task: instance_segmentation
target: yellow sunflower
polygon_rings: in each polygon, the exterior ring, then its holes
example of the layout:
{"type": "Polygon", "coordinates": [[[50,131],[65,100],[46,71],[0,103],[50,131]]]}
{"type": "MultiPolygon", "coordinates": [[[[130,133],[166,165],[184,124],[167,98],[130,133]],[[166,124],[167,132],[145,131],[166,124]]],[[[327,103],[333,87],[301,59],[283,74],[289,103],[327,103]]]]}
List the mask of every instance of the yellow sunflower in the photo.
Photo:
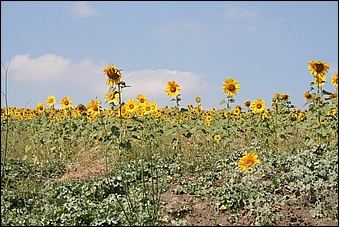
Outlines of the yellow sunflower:
{"type": "Polygon", "coordinates": [[[258,155],[256,153],[246,152],[245,156],[241,157],[238,162],[238,166],[245,172],[246,172],[250,169],[256,164],[260,162],[259,158],[258,160],[258,155]]]}
{"type": "Polygon", "coordinates": [[[117,91],[113,91],[111,92],[105,92],[104,98],[108,100],[106,101],[109,103],[114,103],[118,101],[119,99],[119,92],[117,91]]]}
{"type": "Polygon", "coordinates": [[[308,90],[307,92],[305,92],[303,96],[305,100],[312,100],[313,96],[312,95],[308,90]]]}
{"type": "Polygon", "coordinates": [[[113,84],[118,84],[122,79],[121,70],[120,70],[115,66],[113,64],[108,66],[103,69],[104,75],[106,75],[108,77],[106,83],[107,84],[111,86],[115,85],[113,84]]]}
{"type": "Polygon", "coordinates": [[[95,115],[99,114],[101,109],[100,102],[98,99],[93,99],[95,100],[91,100],[89,104],[87,105],[87,109],[88,113],[90,113],[94,115],[95,115]]]}
{"type": "Polygon", "coordinates": [[[251,105],[251,101],[248,100],[244,102],[244,104],[245,108],[249,109],[251,105]]]}
{"type": "Polygon", "coordinates": [[[168,81],[166,87],[166,92],[168,96],[170,96],[174,97],[178,95],[180,91],[180,87],[176,81],[168,81]]]}
{"type": "Polygon", "coordinates": [[[140,94],[136,96],[137,100],[137,104],[140,105],[145,105],[148,101],[147,97],[145,96],[147,95],[140,94]]]}
{"type": "Polygon", "coordinates": [[[240,84],[237,82],[239,81],[232,78],[228,77],[223,83],[223,93],[224,93],[230,96],[236,95],[240,89],[240,84]]]}
{"type": "Polygon", "coordinates": [[[308,71],[309,69],[310,73],[316,77],[325,75],[328,71],[329,67],[327,63],[325,62],[319,61],[315,61],[313,60],[308,62],[309,64],[308,71]]]}
{"type": "Polygon", "coordinates": [[[56,98],[53,94],[52,96],[48,96],[46,100],[46,104],[49,106],[53,106],[56,102],[56,98]]]}
{"type": "Polygon", "coordinates": [[[252,104],[252,112],[256,114],[256,113],[260,113],[264,112],[264,111],[266,107],[265,102],[261,99],[257,99],[253,101],[252,104]]]}
{"type": "Polygon", "coordinates": [[[37,112],[40,113],[44,112],[45,108],[44,104],[41,102],[39,102],[36,107],[37,112]]]}
{"type": "Polygon", "coordinates": [[[314,82],[317,86],[321,87],[324,86],[326,80],[326,76],[324,75],[319,75],[315,77],[314,78],[314,82]]]}
{"type": "Polygon", "coordinates": [[[219,134],[215,134],[217,135],[214,135],[214,140],[216,141],[220,141],[221,140],[221,136],[219,134]]]}
{"type": "Polygon", "coordinates": [[[68,97],[63,97],[60,103],[61,104],[63,109],[65,109],[71,107],[72,104],[72,100],[68,97]]]}
{"type": "Polygon", "coordinates": [[[130,99],[128,100],[127,101],[125,105],[127,109],[128,112],[132,112],[131,113],[136,111],[137,107],[138,106],[134,100],[130,99]]]}
{"type": "Polygon", "coordinates": [[[333,74],[333,76],[331,78],[331,84],[336,87],[338,87],[338,74],[333,74]]]}

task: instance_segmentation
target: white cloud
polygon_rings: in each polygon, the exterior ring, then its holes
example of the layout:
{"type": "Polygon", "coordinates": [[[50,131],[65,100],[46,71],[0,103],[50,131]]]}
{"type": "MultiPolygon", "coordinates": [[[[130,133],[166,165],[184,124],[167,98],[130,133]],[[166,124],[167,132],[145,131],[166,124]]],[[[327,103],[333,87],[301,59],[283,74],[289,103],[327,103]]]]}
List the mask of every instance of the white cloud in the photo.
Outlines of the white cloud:
{"type": "Polygon", "coordinates": [[[154,71],[152,70],[146,69],[139,71],[133,71],[133,72],[124,74],[124,81],[129,85],[131,85],[131,88],[126,88],[126,94],[131,98],[135,98],[139,94],[145,94],[149,99],[158,100],[165,99],[169,100],[170,99],[166,94],[165,89],[168,81],[176,81],[179,85],[181,89],[181,93],[182,97],[186,96],[187,97],[197,95],[208,90],[207,84],[202,80],[203,76],[195,74],[195,73],[164,69],[154,71]]]}
{"type": "Polygon", "coordinates": [[[224,13],[223,14],[224,17],[233,19],[242,18],[251,18],[256,16],[256,12],[255,11],[243,8],[235,7],[227,7],[224,13]]]}
{"type": "Polygon", "coordinates": [[[74,13],[78,16],[81,17],[96,16],[98,13],[98,11],[92,7],[88,5],[89,4],[85,1],[80,1],[71,6],[71,7],[69,11],[70,13],[74,13]]]}
{"type": "MultiPolygon", "coordinates": [[[[109,87],[106,84],[107,77],[103,75],[103,68],[107,66],[105,62],[96,62],[88,58],[83,59],[79,62],[75,62],[69,59],[53,54],[48,54],[31,59],[29,55],[18,55],[11,59],[9,70],[11,78],[16,81],[25,82],[29,88],[30,84],[42,84],[47,95],[50,88],[56,89],[57,86],[63,86],[58,89],[63,91],[73,97],[73,94],[86,94],[86,97],[97,97],[104,102],[103,97],[105,92],[107,92],[109,87]],[[71,91],[64,90],[66,86],[75,88],[71,91]]],[[[200,96],[209,90],[207,83],[203,81],[203,75],[199,75],[191,72],[184,72],[176,70],[161,69],[155,70],[144,69],[143,70],[128,72],[122,71],[122,78],[130,87],[123,90],[122,98],[126,101],[129,99],[136,99],[137,94],[143,94],[147,96],[150,101],[158,102],[158,106],[171,105],[170,101],[172,98],[167,96],[165,90],[167,82],[175,80],[179,85],[181,89],[181,96],[184,103],[194,103],[195,96],[200,96]]],[[[91,100],[82,100],[81,103],[86,103],[91,100]]]]}
{"type": "Polygon", "coordinates": [[[30,81],[50,81],[57,82],[61,80],[60,76],[68,72],[70,68],[71,60],[63,57],[52,54],[47,54],[34,59],[31,59],[28,54],[25,55],[16,55],[10,62],[10,68],[13,80],[30,81]]]}

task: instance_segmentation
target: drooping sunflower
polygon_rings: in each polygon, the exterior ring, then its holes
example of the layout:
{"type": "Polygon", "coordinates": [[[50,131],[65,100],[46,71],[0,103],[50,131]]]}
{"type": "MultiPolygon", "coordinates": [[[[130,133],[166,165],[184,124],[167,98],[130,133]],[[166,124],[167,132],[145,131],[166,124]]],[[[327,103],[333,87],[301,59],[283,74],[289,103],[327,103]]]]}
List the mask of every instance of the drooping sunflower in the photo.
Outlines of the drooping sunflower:
{"type": "Polygon", "coordinates": [[[77,108],[76,106],[76,111],[80,114],[85,114],[87,110],[86,106],[82,104],[78,104],[77,108]]]}
{"type": "Polygon", "coordinates": [[[245,156],[241,157],[238,162],[238,166],[245,172],[246,172],[251,169],[254,165],[260,162],[259,158],[258,160],[258,155],[255,153],[250,152],[246,152],[245,156]]]}
{"type": "Polygon", "coordinates": [[[100,102],[98,99],[93,99],[95,100],[91,100],[89,104],[88,102],[87,108],[87,112],[91,114],[95,115],[99,114],[101,109],[100,102]]]}
{"type": "Polygon", "coordinates": [[[113,84],[118,84],[122,79],[121,70],[116,67],[113,64],[108,66],[103,69],[104,75],[106,75],[108,77],[106,83],[107,84],[111,86],[115,85],[113,84]]]}
{"type": "Polygon", "coordinates": [[[63,109],[70,108],[72,104],[72,100],[68,97],[63,97],[60,103],[61,104],[63,109]]]}
{"type": "Polygon", "coordinates": [[[309,65],[308,69],[313,76],[318,77],[316,76],[321,76],[325,75],[328,71],[329,67],[327,63],[325,62],[320,61],[316,61],[312,60],[313,61],[308,61],[309,65]]]}
{"type": "Polygon", "coordinates": [[[305,100],[312,100],[313,96],[312,95],[309,91],[306,91],[303,96],[305,100]]]}
{"type": "Polygon", "coordinates": [[[48,96],[46,100],[46,104],[49,106],[53,106],[56,102],[56,98],[53,94],[52,96],[48,96]]]}
{"type": "Polygon", "coordinates": [[[239,85],[238,80],[236,80],[230,77],[229,77],[223,82],[222,86],[223,84],[223,93],[228,94],[226,95],[232,96],[236,95],[240,89],[240,83],[239,85]]]}
{"type": "Polygon", "coordinates": [[[333,74],[333,76],[331,78],[331,84],[336,87],[338,87],[338,74],[333,74]]]}
{"type": "Polygon", "coordinates": [[[45,108],[44,104],[41,102],[39,102],[36,107],[37,112],[40,113],[44,112],[45,108]]]}
{"type": "Polygon", "coordinates": [[[166,87],[166,92],[168,96],[170,96],[174,97],[178,95],[180,91],[180,87],[176,81],[168,81],[166,87]]]}
{"type": "Polygon", "coordinates": [[[255,114],[264,112],[264,111],[266,107],[265,101],[261,99],[257,99],[253,101],[252,104],[252,112],[255,113],[255,114]]]}

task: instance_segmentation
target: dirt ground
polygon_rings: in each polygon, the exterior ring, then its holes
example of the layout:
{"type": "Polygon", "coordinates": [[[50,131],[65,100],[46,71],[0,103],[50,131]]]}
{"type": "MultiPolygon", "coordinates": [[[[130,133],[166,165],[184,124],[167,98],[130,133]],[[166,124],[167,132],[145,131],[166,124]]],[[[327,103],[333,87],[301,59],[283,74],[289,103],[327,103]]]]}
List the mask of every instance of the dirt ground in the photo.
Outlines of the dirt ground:
{"type": "MultiPolygon", "coordinates": [[[[255,226],[255,221],[253,217],[247,216],[245,211],[241,214],[237,221],[232,223],[227,220],[230,215],[229,211],[216,211],[215,206],[216,198],[213,198],[207,202],[202,200],[198,196],[192,195],[186,193],[182,194],[175,194],[174,189],[178,186],[172,183],[167,191],[161,195],[162,205],[159,207],[166,213],[161,224],[165,226],[255,226]]],[[[291,206],[293,207],[274,207],[275,211],[283,215],[283,219],[276,221],[271,225],[275,226],[338,226],[338,220],[326,218],[312,218],[310,214],[311,207],[291,206]]],[[[70,166],[67,172],[60,180],[77,179],[86,179],[90,178],[94,175],[103,175],[105,171],[104,166],[104,159],[100,159],[93,163],[93,168],[84,168],[78,165],[72,168],[70,166]],[[99,165],[102,168],[98,168],[99,165]]],[[[336,196],[332,202],[337,204],[338,200],[338,196],[336,196]]]]}
{"type": "MultiPolygon", "coordinates": [[[[229,212],[225,211],[216,211],[214,204],[215,204],[215,198],[213,198],[208,202],[200,200],[196,195],[182,194],[177,194],[172,190],[168,190],[161,196],[161,200],[165,201],[162,207],[166,212],[170,210],[164,219],[163,226],[180,226],[178,225],[186,226],[251,226],[255,225],[255,221],[253,217],[245,215],[245,212],[241,214],[237,221],[232,223],[228,221],[229,212]]],[[[293,207],[276,207],[277,211],[282,214],[284,218],[273,223],[274,226],[338,226],[338,220],[334,220],[327,218],[311,218],[310,213],[311,207],[303,207],[295,206],[293,207]]],[[[338,198],[336,197],[332,201],[337,202],[338,198]]],[[[173,184],[171,187],[175,187],[173,184]]]]}

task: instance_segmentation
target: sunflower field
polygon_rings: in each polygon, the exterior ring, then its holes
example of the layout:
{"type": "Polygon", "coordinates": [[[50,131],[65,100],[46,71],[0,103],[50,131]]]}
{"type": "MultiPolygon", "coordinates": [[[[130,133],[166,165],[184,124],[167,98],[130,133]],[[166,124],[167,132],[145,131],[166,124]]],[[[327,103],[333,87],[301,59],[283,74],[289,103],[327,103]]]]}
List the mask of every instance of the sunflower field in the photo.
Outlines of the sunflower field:
{"type": "Polygon", "coordinates": [[[304,92],[305,110],[294,107],[288,94],[274,94],[269,104],[258,98],[237,105],[236,96],[240,89],[239,81],[229,77],[222,84],[222,91],[227,97],[219,103],[226,108],[206,110],[202,108],[200,96],[195,98],[196,103],[180,107],[180,85],[175,81],[169,81],[163,88],[174,105],[161,107],[141,93],[135,99],[123,100],[123,89],[132,89],[123,79],[122,71],[112,64],[102,70],[109,90],[103,95],[110,108],[104,109],[98,99],[90,100],[88,104],[73,104],[71,98],[66,96],[60,100],[61,108],[55,108],[57,100],[54,95],[48,96],[44,102],[39,102],[35,109],[11,107],[1,108],[1,225],[8,226],[30,225],[93,226],[142,226],[146,225],[165,226],[190,225],[188,218],[194,216],[196,203],[209,204],[208,225],[236,224],[241,217],[250,217],[250,225],[279,225],[287,216],[281,211],[294,207],[309,207],[309,219],[323,219],[338,220],[338,74],[329,77],[334,91],[326,91],[323,87],[327,81],[328,63],[320,61],[310,61],[308,69],[311,74],[310,90],[304,92]],[[191,196],[188,204],[180,206],[180,202],[165,198],[166,193],[191,196]]]}

